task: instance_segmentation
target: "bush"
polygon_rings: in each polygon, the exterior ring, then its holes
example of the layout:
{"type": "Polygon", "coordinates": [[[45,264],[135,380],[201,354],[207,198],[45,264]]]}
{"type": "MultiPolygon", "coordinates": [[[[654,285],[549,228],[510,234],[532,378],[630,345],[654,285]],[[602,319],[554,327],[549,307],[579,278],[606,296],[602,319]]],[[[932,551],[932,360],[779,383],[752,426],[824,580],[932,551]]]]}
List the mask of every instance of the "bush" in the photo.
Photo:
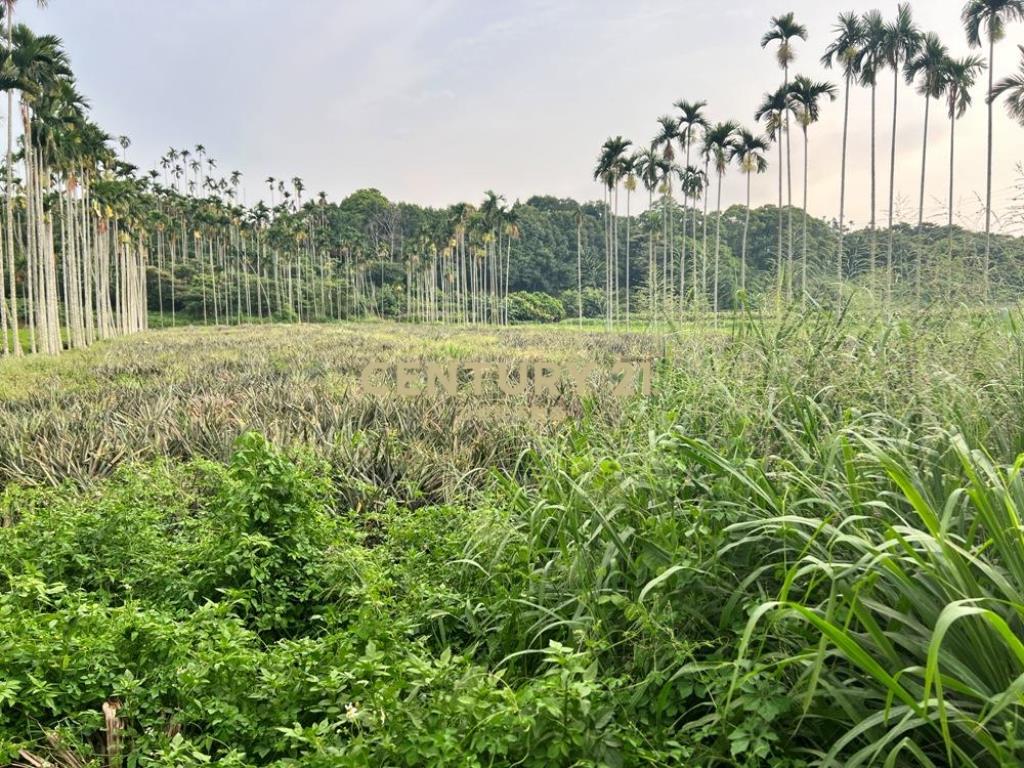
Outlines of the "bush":
{"type": "MultiPolygon", "coordinates": [[[[604,318],[606,310],[606,295],[600,290],[593,287],[584,287],[582,293],[582,310],[584,318],[604,318]]],[[[560,298],[568,317],[578,317],[579,309],[578,297],[579,293],[574,289],[563,291],[560,298]]]]}
{"type": "Polygon", "coordinates": [[[559,322],[565,318],[566,314],[565,308],[559,299],[543,293],[515,292],[508,295],[508,312],[510,321],[521,323],[527,322],[548,323],[559,322]]]}

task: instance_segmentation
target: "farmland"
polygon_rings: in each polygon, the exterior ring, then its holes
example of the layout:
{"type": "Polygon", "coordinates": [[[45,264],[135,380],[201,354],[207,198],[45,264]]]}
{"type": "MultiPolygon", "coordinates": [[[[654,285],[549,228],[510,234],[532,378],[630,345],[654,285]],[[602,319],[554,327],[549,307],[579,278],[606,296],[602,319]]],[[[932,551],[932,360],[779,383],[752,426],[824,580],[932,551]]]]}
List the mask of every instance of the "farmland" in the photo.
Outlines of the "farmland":
{"type": "Polygon", "coordinates": [[[0,360],[0,760],[73,765],[124,760],[137,765],[721,765],[1012,764],[1019,756],[1023,549],[1018,516],[1024,507],[1024,330],[1020,313],[931,310],[892,316],[820,311],[636,334],[564,326],[485,328],[369,323],[191,328],[150,331],[58,357],[0,360]],[[603,387],[570,402],[566,418],[547,421],[510,400],[485,410],[472,389],[402,398],[362,392],[360,374],[371,361],[597,364],[600,371],[623,359],[653,361],[652,393],[622,400],[603,387]]]}
{"type": "Polygon", "coordinates": [[[1024,0],[967,0],[835,9],[827,3],[589,2],[153,3],[0,0],[0,90],[5,123],[0,182],[0,768],[998,768],[1024,765],[1024,167],[1024,0]]]}

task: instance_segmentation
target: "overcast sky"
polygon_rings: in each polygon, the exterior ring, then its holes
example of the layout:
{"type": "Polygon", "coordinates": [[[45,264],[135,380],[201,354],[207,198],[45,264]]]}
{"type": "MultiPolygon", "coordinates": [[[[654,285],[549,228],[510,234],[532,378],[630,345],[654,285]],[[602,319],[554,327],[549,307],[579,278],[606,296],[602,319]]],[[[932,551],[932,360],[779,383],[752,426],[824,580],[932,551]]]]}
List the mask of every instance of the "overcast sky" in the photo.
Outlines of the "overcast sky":
{"type": "MultiPolygon", "coordinates": [[[[242,170],[248,203],[266,192],[265,177],[302,177],[311,193],[325,190],[335,200],[360,187],[378,187],[388,198],[438,206],[479,198],[490,187],[512,200],[540,193],[594,200],[601,194],[590,178],[601,141],[616,133],[646,144],[654,134],[655,120],[681,98],[708,100],[711,120],[736,119],[750,125],[762,95],[782,81],[773,54],[758,47],[771,15],[793,10],[810,31],[809,42],[798,45],[794,71],[836,79],[817,64],[839,11],[878,8],[892,17],[896,0],[618,0],[134,0],[52,0],[44,11],[22,0],[18,19],[64,38],[82,89],[91,101],[95,119],[110,133],[132,137],[128,159],[148,170],[166,150],[204,144],[223,172],[242,170]]],[[[810,207],[817,216],[837,215],[842,101],[826,107],[822,122],[812,128],[810,207]]],[[[901,87],[897,155],[897,194],[908,218],[916,215],[924,103],[912,90],[901,87]]],[[[958,194],[965,212],[974,212],[984,191],[985,88],[979,83],[972,111],[958,125],[958,194]]],[[[869,95],[858,88],[852,95],[848,216],[859,226],[868,218],[869,95]]],[[[1024,129],[1010,122],[1000,106],[996,125],[995,194],[1000,211],[1012,205],[1018,163],[1024,160],[1024,129]]],[[[927,217],[941,222],[948,175],[948,125],[943,108],[933,103],[928,170],[927,217]]],[[[915,0],[913,13],[921,28],[938,32],[956,56],[969,53],[959,21],[961,0],[915,0]]],[[[880,218],[886,205],[892,98],[891,76],[878,91],[880,218]]],[[[1016,70],[1024,25],[1016,25],[996,51],[997,78],[1016,70]]],[[[771,202],[776,194],[775,165],[754,183],[755,202],[771,202]]],[[[736,173],[724,186],[724,203],[742,202],[743,184],[736,173]]],[[[794,132],[794,171],[802,168],[800,133],[794,132]]],[[[795,176],[794,199],[800,201],[800,176],[795,176]]]]}

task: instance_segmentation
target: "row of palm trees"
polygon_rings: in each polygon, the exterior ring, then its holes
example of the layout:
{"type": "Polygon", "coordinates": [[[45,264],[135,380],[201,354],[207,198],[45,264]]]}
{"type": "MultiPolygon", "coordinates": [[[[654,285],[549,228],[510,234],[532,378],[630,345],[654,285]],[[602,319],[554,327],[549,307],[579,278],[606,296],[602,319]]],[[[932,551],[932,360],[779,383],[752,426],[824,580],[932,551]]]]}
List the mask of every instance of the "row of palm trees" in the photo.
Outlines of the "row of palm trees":
{"type": "Polygon", "coordinates": [[[4,1],[6,40],[0,56],[0,88],[8,94],[8,143],[5,173],[3,253],[0,257],[0,352],[21,354],[22,318],[30,351],[57,353],[66,345],[82,348],[98,338],[139,331],[145,327],[145,277],[146,243],[122,227],[124,189],[116,156],[106,143],[108,138],[85,117],[85,99],[77,92],[66,55],[57,37],[36,34],[24,25],[13,23],[14,2],[4,1]],[[14,94],[19,95],[20,147],[16,153],[12,130],[14,94]],[[18,292],[16,252],[22,254],[24,291],[18,292]],[[21,179],[14,178],[15,163],[20,164],[21,179]]]}
{"type": "Polygon", "coordinates": [[[406,273],[405,313],[406,319],[448,323],[483,323],[504,325],[510,323],[509,308],[510,283],[512,272],[512,244],[520,238],[519,204],[508,205],[504,197],[488,189],[479,208],[463,203],[452,206],[439,231],[420,231],[410,254],[396,254],[406,273]]]}
{"type": "MultiPolygon", "coordinates": [[[[508,323],[513,244],[519,237],[518,207],[490,192],[480,206],[454,206],[443,219],[409,236],[398,206],[388,206],[361,231],[338,234],[325,194],[305,201],[303,180],[267,179],[272,203],[247,207],[239,201],[241,173],[217,179],[217,164],[203,146],[167,152],[152,171],[140,176],[127,159],[128,137],[112,138],[90,121],[59,40],[13,23],[14,0],[0,0],[6,16],[5,44],[0,55],[0,89],[7,92],[11,118],[17,96],[22,136],[15,142],[9,119],[0,261],[0,353],[22,354],[23,348],[49,354],[147,328],[150,305],[174,325],[180,309],[213,323],[349,317],[400,312],[413,321],[508,323]],[[398,268],[405,286],[384,274],[398,268]]],[[[778,151],[779,189],[776,294],[807,296],[809,129],[838,91],[832,84],[789,73],[797,41],[806,39],[806,31],[788,14],[775,19],[762,44],[776,46],[784,81],[755,111],[765,135],[730,121],[711,123],[705,102],[678,101],[675,114],[660,117],[654,141],[634,153],[632,143],[618,136],[605,143],[595,173],[605,191],[606,312],[609,324],[635,314],[632,196],[642,186],[648,192],[646,305],[652,317],[668,317],[690,306],[720,309],[722,177],[735,165],[746,176],[747,202],[740,255],[739,288],[748,287],[747,251],[752,177],[766,171],[773,142],[778,151]],[[804,140],[802,249],[797,270],[788,126],[799,124],[804,140]],[[622,192],[626,217],[618,216],[622,192]],[[682,217],[673,198],[682,196],[682,217]],[[716,216],[708,215],[713,193],[716,216]]],[[[971,104],[971,89],[985,64],[978,58],[951,59],[939,39],[916,32],[908,5],[900,7],[896,20],[886,23],[878,13],[841,16],[823,62],[842,68],[847,84],[839,222],[844,221],[846,142],[850,89],[860,84],[873,90],[885,67],[919,87],[928,117],[932,99],[946,98],[951,124],[950,208],[956,120],[971,104]],[[886,46],[871,43],[880,28],[886,46]]],[[[968,32],[998,40],[1003,24],[1021,17],[1020,3],[1006,2],[995,11],[988,2],[969,3],[968,32]]],[[[990,74],[990,102],[1006,93],[1011,115],[1024,116],[1024,60],[1020,74],[996,83],[990,74]]],[[[577,310],[582,319],[582,214],[577,217],[577,310]]],[[[838,230],[836,278],[843,281],[842,224],[838,230]]],[[[891,285],[892,244],[885,264],[891,285]]]]}
{"type": "MultiPolygon", "coordinates": [[[[606,261],[608,275],[617,274],[620,254],[618,192],[623,185],[628,198],[638,179],[649,192],[649,208],[654,208],[654,192],[659,193],[662,216],[661,265],[658,269],[653,238],[650,245],[647,290],[655,313],[681,312],[687,303],[719,309],[721,180],[732,163],[746,176],[746,218],[740,256],[740,290],[746,292],[751,177],[767,170],[770,145],[778,149],[778,231],[776,261],[776,295],[794,298],[795,260],[791,122],[798,123],[803,137],[803,226],[799,273],[799,295],[807,296],[809,128],[819,120],[823,102],[837,99],[837,86],[790,73],[798,43],[807,41],[808,30],[790,13],[773,17],[761,41],[761,48],[773,47],[784,79],[778,88],[766,94],[754,115],[765,133],[748,130],[731,121],[712,123],[705,117],[706,102],[677,101],[677,113],[658,118],[658,130],[649,145],[631,154],[632,142],[617,136],[604,142],[594,170],[594,178],[601,182],[610,213],[606,227],[606,261]],[[677,260],[673,228],[674,184],[677,180],[683,196],[683,222],[691,212],[692,232],[682,238],[677,260]],[[693,279],[689,293],[686,288],[687,247],[698,243],[697,208],[702,200],[705,215],[702,252],[689,254],[693,279]],[[716,211],[713,253],[708,249],[707,216],[712,176],[716,182],[716,211]],[[702,165],[691,156],[696,148],[702,165]],[[684,162],[677,163],[677,146],[684,162]],[[708,264],[712,271],[709,295],[708,264]]],[[[929,125],[932,101],[944,100],[950,125],[948,223],[952,259],[957,122],[972,104],[972,91],[987,62],[978,56],[953,57],[937,35],[922,32],[914,22],[910,4],[900,3],[895,18],[887,21],[880,11],[840,14],[820,63],[841,72],[845,85],[835,275],[840,291],[844,279],[850,95],[856,86],[869,89],[871,97],[870,274],[875,275],[878,248],[877,195],[877,87],[882,74],[891,70],[894,85],[889,165],[888,240],[885,262],[885,294],[891,298],[893,283],[896,148],[901,78],[924,98],[924,129],[917,225],[923,227],[929,125]]],[[[994,62],[995,46],[1009,23],[1024,20],[1024,0],[969,0],[961,13],[968,43],[974,48],[988,42],[988,64],[994,62]]],[[[984,266],[984,297],[989,297],[988,276],[991,252],[993,104],[1005,94],[1010,115],[1024,125],[1024,45],[1019,73],[995,83],[992,65],[986,95],[989,122],[984,266]]],[[[619,287],[608,278],[608,323],[614,322],[619,303],[619,287]]],[[[922,268],[919,252],[914,266],[916,295],[920,296],[922,268]]],[[[626,271],[629,275],[629,214],[627,209],[626,271]]],[[[631,285],[627,276],[625,290],[627,320],[631,285]]]]}
{"type": "Polygon", "coordinates": [[[59,353],[66,348],[85,348],[97,340],[147,329],[151,304],[163,323],[178,324],[180,310],[211,323],[322,319],[384,314],[389,289],[395,289],[408,319],[476,323],[508,323],[513,244],[519,237],[519,208],[490,191],[480,206],[456,205],[442,225],[407,242],[394,205],[359,231],[338,238],[331,230],[326,194],[304,201],[305,184],[296,176],[289,185],[268,177],[272,205],[261,202],[249,208],[239,203],[241,173],[218,179],[216,161],[201,144],[191,149],[170,149],[146,175],[127,162],[128,137],[111,138],[89,119],[60,40],[11,22],[15,0],[0,0],[6,16],[6,41],[0,56],[0,89],[6,91],[12,117],[17,97],[22,130],[17,142],[9,124],[0,260],[0,354],[59,353]],[[386,285],[384,271],[396,265],[405,272],[405,285],[386,285]]]}
{"type": "Polygon", "coordinates": [[[503,197],[489,190],[479,208],[464,203],[451,207],[441,226],[407,233],[398,207],[391,204],[363,230],[337,237],[331,226],[332,209],[324,192],[301,205],[301,179],[295,196],[284,195],[270,207],[261,201],[249,209],[237,204],[220,182],[202,181],[215,192],[201,199],[188,194],[183,183],[168,187],[155,183],[153,171],[145,195],[155,227],[151,280],[158,294],[153,303],[162,323],[178,324],[176,286],[183,281],[193,292],[186,302],[190,321],[201,318],[204,323],[292,320],[302,321],[402,314],[408,320],[504,324],[509,322],[508,306],[513,242],[519,238],[518,205],[508,206],[503,197]],[[404,292],[391,274],[395,266],[403,272],[404,292]],[[396,301],[402,305],[400,314],[392,304],[396,301]]]}

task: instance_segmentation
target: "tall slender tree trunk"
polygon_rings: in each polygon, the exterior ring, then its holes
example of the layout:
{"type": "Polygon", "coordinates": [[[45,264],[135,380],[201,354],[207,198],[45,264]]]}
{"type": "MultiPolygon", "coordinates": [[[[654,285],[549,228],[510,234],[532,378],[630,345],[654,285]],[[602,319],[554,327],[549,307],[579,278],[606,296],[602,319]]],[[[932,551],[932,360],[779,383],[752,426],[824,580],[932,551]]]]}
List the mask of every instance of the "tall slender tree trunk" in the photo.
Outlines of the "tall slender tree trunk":
{"type": "MultiPolygon", "coordinates": [[[[7,90],[7,136],[6,159],[6,245],[8,265],[8,273],[10,277],[10,306],[11,328],[13,335],[13,354],[20,357],[23,353],[19,335],[19,328],[16,281],[16,271],[14,254],[13,183],[13,91],[7,90]]],[[[13,7],[7,5],[7,44],[9,50],[13,48],[12,27],[13,7]]]]}
{"type": "Polygon", "coordinates": [[[606,246],[605,263],[605,321],[606,327],[610,328],[612,307],[611,292],[611,263],[613,247],[611,237],[611,190],[606,186],[605,199],[606,199],[604,220],[605,228],[605,242],[606,246]]]}
{"type": "MultiPolygon", "coordinates": [[[[702,269],[701,284],[702,296],[706,299],[707,293],[708,232],[707,230],[708,218],[709,196],[706,189],[704,195],[703,226],[702,238],[703,242],[702,249],[702,269]]],[[[708,172],[710,168],[710,158],[705,162],[705,179],[708,179],[708,172]]],[[[707,185],[709,190],[710,184],[707,185]]]]}
{"type": "Polygon", "coordinates": [[[619,186],[617,178],[616,180],[614,194],[613,235],[614,239],[614,243],[612,255],[612,263],[611,284],[614,310],[610,317],[612,324],[618,322],[620,309],[619,304],[619,264],[618,260],[619,248],[618,223],[619,186]]]}
{"type": "MultiPolygon", "coordinates": [[[[955,109],[951,110],[950,127],[950,156],[948,202],[948,254],[947,277],[947,298],[951,298],[952,293],[954,256],[954,187],[955,163],[955,136],[956,118],[955,109]]],[[[951,103],[955,105],[957,95],[955,91],[951,96],[951,103]]]]}
{"type": "MultiPolygon", "coordinates": [[[[694,293],[694,318],[696,319],[698,302],[697,298],[697,289],[699,282],[698,260],[696,251],[697,247],[697,206],[698,200],[694,196],[691,214],[691,237],[693,245],[691,260],[692,268],[691,272],[692,278],[692,289],[694,293]]],[[[684,227],[684,236],[685,234],[685,225],[684,227]]]]}
{"type": "MultiPolygon", "coordinates": [[[[679,292],[680,298],[678,315],[680,323],[683,321],[685,312],[686,282],[685,270],[686,262],[687,239],[686,234],[687,216],[689,196],[684,193],[683,198],[684,202],[682,220],[682,240],[681,253],[679,265],[679,292]]],[[[691,260],[695,259],[695,254],[692,254],[691,260]]]]}
{"type": "Polygon", "coordinates": [[[651,322],[656,321],[656,266],[655,237],[656,227],[651,214],[653,207],[653,188],[649,189],[648,220],[649,231],[648,234],[648,251],[649,259],[647,284],[648,282],[648,299],[651,322]]]}
{"type": "Polygon", "coordinates": [[[719,307],[719,278],[720,248],[721,202],[723,174],[719,171],[717,174],[718,179],[717,190],[715,248],[714,264],[713,287],[714,294],[713,299],[713,308],[716,324],[717,322],[719,307]]]}
{"type": "Polygon", "coordinates": [[[801,302],[805,304],[808,296],[807,283],[808,239],[808,195],[809,145],[808,130],[806,125],[803,125],[804,147],[803,211],[802,234],[801,277],[801,302]]]}
{"type": "Polygon", "coordinates": [[[783,184],[784,180],[783,157],[783,143],[780,136],[777,142],[779,155],[778,198],[778,242],[776,288],[776,302],[781,305],[784,276],[784,269],[783,265],[784,255],[783,232],[784,228],[783,213],[783,184]]]}
{"type": "MultiPolygon", "coordinates": [[[[787,267],[787,300],[792,302],[793,296],[794,248],[792,186],[792,163],[790,117],[790,111],[786,108],[785,115],[786,159],[787,173],[787,218],[788,240],[787,267]]],[[[785,68],[784,89],[788,94],[788,63],[785,68]]]]}
{"type": "Polygon", "coordinates": [[[625,261],[625,311],[627,331],[629,330],[631,321],[630,314],[631,307],[630,296],[631,283],[630,278],[630,250],[631,228],[631,189],[627,186],[626,220],[625,261]]]}
{"type": "Polygon", "coordinates": [[[752,171],[748,168],[746,175],[746,205],[741,252],[741,273],[740,288],[743,293],[746,289],[747,253],[748,236],[750,217],[751,193],[751,179],[752,171]]]}
{"type": "MultiPolygon", "coordinates": [[[[994,111],[994,101],[986,98],[988,111],[987,138],[987,161],[985,246],[983,268],[983,297],[986,303],[989,299],[989,275],[991,251],[991,235],[993,168],[993,156],[994,134],[993,129],[994,111]]],[[[994,87],[994,36],[990,35],[989,58],[989,84],[987,93],[991,94],[994,87]]]]}
{"type": "MultiPolygon", "coordinates": [[[[687,250],[687,242],[686,231],[689,195],[681,189],[683,193],[682,239],[680,265],[680,296],[679,319],[682,323],[685,309],[685,266],[687,250]]],[[[687,130],[685,146],[685,152],[686,168],[690,168],[692,138],[691,133],[693,129],[691,125],[687,130]]],[[[691,259],[695,259],[695,253],[691,255],[691,259]]]]}
{"type": "Polygon", "coordinates": [[[0,252],[0,335],[2,343],[0,346],[0,354],[7,356],[9,352],[7,305],[6,283],[4,275],[3,254],[0,252]]]}
{"type": "Polygon", "coordinates": [[[925,191],[927,160],[928,138],[928,133],[931,97],[925,95],[925,108],[924,125],[922,147],[922,155],[921,176],[919,198],[919,214],[917,228],[919,233],[923,227],[923,222],[925,191]]]}
{"type": "Polygon", "coordinates": [[[582,328],[583,313],[582,302],[582,218],[577,224],[577,293],[578,315],[578,325],[582,328]]]}
{"type": "Polygon", "coordinates": [[[837,263],[836,264],[839,296],[842,296],[844,250],[845,203],[846,187],[847,154],[850,90],[852,73],[848,71],[846,77],[844,103],[843,135],[842,140],[840,202],[837,263]]]}
{"type": "Polygon", "coordinates": [[[870,163],[871,167],[870,218],[869,276],[874,282],[877,258],[877,180],[876,144],[877,85],[872,82],[871,89],[871,138],[870,163]]]}
{"type": "Polygon", "coordinates": [[[512,237],[510,233],[506,241],[506,262],[504,280],[504,293],[503,304],[504,324],[509,325],[509,304],[508,300],[509,292],[509,285],[511,266],[511,247],[512,237]]]}
{"type": "Polygon", "coordinates": [[[668,320],[671,316],[669,311],[670,303],[670,287],[668,283],[668,261],[669,243],[668,220],[668,203],[667,196],[663,193],[662,198],[663,249],[662,256],[661,291],[662,293],[662,307],[664,314],[668,320]]]}
{"type": "Polygon", "coordinates": [[[899,85],[899,66],[894,68],[894,84],[892,130],[890,162],[890,183],[888,217],[888,247],[886,265],[886,295],[887,301],[891,301],[893,285],[893,274],[892,270],[895,238],[894,223],[895,168],[897,132],[898,101],[899,85]]]}
{"type": "Polygon", "coordinates": [[[676,300],[673,295],[675,291],[674,284],[675,266],[674,219],[674,200],[670,172],[668,176],[666,206],[667,225],[666,248],[666,257],[664,279],[666,298],[665,316],[670,319],[673,314],[673,306],[676,300]]]}
{"type": "MultiPolygon", "coordinates": [[[[919,215],[917,227],[917,232],[920,233],[923,227],[923,221],[925,190],[927,159],[929,116],[931,97],[925,94],[925,111],[922,150],[922,160],[919,202],[919,215]]],[[[920,243],[915,243],[915,296],[919,301],[921,297],[922,258],[920,243]]]]}

